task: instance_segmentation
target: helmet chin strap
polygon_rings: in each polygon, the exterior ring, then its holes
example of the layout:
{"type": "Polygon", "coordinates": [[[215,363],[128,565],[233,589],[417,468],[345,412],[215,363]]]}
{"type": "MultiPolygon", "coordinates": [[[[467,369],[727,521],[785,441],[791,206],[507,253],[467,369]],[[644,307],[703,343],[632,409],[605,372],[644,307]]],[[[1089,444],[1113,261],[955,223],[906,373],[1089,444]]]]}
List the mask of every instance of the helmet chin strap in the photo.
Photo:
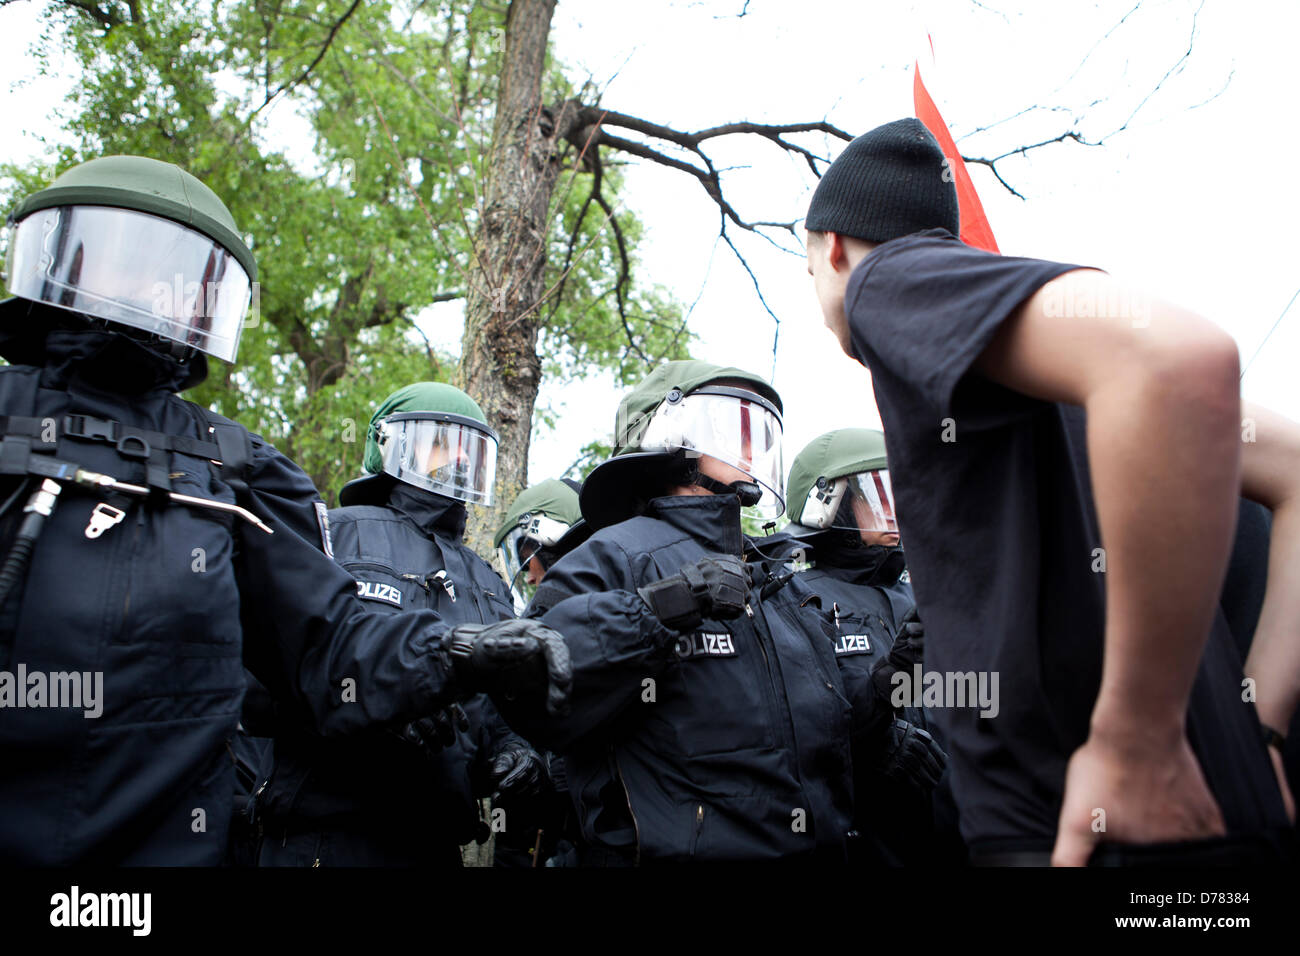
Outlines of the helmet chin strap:
{"type": "Polygon", "coordinates": [[[91,327],[119,334],[150,350],[156,354],[180,364],[184,364],[194,357],[198,350],[194,347],[182,343],[163,335],[134,328],[84,313],[79,313],[91,327]]]}
{"type": "Polygon", "coordinates": [[[758,483],[750,481],[736,481],[726,484],[697,471],[692,479],[693,483],[715,494],[734,494],[738,496],[742,507],[750,507],[758,504],[762,496],[762,489],[758,483]]]}

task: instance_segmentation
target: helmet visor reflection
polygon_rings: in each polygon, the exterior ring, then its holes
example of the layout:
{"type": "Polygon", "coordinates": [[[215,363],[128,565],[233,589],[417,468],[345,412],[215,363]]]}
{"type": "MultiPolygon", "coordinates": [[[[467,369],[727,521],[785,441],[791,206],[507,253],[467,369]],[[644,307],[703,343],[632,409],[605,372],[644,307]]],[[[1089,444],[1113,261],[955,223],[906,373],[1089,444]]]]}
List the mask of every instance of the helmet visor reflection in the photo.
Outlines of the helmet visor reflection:
{"type": "Polygon", "coordinates": [[[741,471],[761,488],[762,496],[755,510],[761,518],[775,518],[784,511],[784,473],[782,459],[782,421],[775,408],[755,395],[738,389],[706,386],[673,402],[664,402],[657,410],[641,442],[642,450],[680,448],[710,456],[741,471]]]}
{"type": "Polygon", "coordinates": [[[136,211],[104,206],[64,206],[37,210],[15,224],[10,237],[6,266],[8,290],[14,295],[97,317],[168,338],[231,363],[235,358],[241,329],[249,305],[251,285],[247,273],[232,254],[202,233],[171,220],[136,211]]]}
{"type": "Polygon", "coordinates": [[[388,417],[380,424],[378,439],[384,471],[400,480],[444,496],[475,504],[490,505],[492,501],[497,449],[497,438],[486,426],[461,416],[439,413],[402,413],[388,417]]]}
{"type": "Polygon", "coordinates": [[[863,532],[898,533],[898,528],[891,484],[888,469],[880,469],[847,476],[848,484],[845,504],[838,513],[844,516],[846,509],[854,522],[850,527],[863,532]]]}

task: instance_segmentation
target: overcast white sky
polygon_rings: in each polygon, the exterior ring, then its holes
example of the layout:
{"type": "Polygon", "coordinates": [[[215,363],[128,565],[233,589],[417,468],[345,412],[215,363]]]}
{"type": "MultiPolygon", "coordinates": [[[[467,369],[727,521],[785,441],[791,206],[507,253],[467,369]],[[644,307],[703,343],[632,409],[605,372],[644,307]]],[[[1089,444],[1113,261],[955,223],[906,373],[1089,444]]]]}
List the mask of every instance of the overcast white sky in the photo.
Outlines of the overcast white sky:
{"type": "MultiPolygon", "coordinates": [[[[1074,129],[1092,140],[1130,124],[1101,147],[1058,144],[1001,162],[999,171],[1026,199],[1012,197],[983,166],[970,167],[1002,252],[1098,266],[1213,318],[1236,338],[1245,362],[1300,287],[1299,195],[1293,170],[1300,144],[1293,117],[1300,76],[1293,38],[1300,34],[1300,4],[1183,0],[1134,0],[1044,3],[955,0],[920,2],[781,2],[744,0],[613,4],[605,0],[559,0],[553,26],[554,51],[574,72],[607,85],[604,106],[689,130],[736,120],[791,122],[825,119],[855,134],[912,112],[912,60],[918,57],[931,93],[966,155],[991,156],[1074,129]],[[1148,101],[1141,102],[1186,50],[1199,5],[1193,54],[1148,101]],[[967,138],[962,137],[1036,104],[1043,107],[967,138]]],[[[647,224],[641,270],[694,306],[697,357],[771,374],[773,325],[728,249],[716,246],[718,215],[697,183],[669,170],[646,165],[630,169],[624,204],[647,224]]],[[[830,428],[879,424],[866,371],[843,355],[823,327],[804,262],[753,240],[738,239],[782,324],[774,380],[786,403],[786,464],[809,439],[830,428]]],[[[37,65],[28,51],[36,23],[34,1],[0,9],[0,88],[8,132],[0,160],[27,160],[40,152],[39,136],[57,133],[51,114],[71,79],[33,80],[37,65]]],[[[763,141],[742,137],[717,143],[718,165],[738,166],[723,179],[741,216],[772,221],[802,217],[814,182],[806,168],[763,141]]],[[[562,416],[555,433],[534,435],[530,481],[560,473],[585,443],[611,431],[617,393],[606,376],[588,382],[544,387],[541,398],[562,416]]],[[[1283,320],[1243,379],[1244,394],[1300,419],[1300,303],[1283,320]]],[[[456,310],[433,311],[424,324],[448,347],[460,344],[456,310]]]]}

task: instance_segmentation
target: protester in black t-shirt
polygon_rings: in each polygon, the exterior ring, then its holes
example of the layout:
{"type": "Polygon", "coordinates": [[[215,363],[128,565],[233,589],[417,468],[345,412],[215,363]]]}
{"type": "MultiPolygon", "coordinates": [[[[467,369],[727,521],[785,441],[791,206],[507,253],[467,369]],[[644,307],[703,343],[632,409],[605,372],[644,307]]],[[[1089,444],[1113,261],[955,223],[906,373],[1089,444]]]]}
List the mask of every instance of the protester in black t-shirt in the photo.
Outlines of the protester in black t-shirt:
{"type": "Polygon", "coordinates": [[[819,183],[807,216],[809,267],[827,324],[844,350],[869,368],[885,432],[917,602],[927,629],[927,673],[998,672],[1001,699],[996,717],[953,706],[933,710],[951,744],[954,791],[974,861],[1086,863],[1100,841],[1099,859],[1267,859],[1286,825],[1290,796],[1279,785],[1281,764],[1260,726],[1288,727],[1300,689],[1300,427],[1260,408],[1241,408],[1237,349],[1229,336],[1200,316],[1141,295],[1098,271],[1057,263],[993,255],[961,244],[952,178],[937,143],[917,120],[902,120],[876,129],[851,143],[819,183]],[[1268,589],[1245,670],[1217,604],[1233,540],[1240,493],[1274,510],[1268,589]],[[1163,856],[1114,844],[1165,844],[1163,856]]]}

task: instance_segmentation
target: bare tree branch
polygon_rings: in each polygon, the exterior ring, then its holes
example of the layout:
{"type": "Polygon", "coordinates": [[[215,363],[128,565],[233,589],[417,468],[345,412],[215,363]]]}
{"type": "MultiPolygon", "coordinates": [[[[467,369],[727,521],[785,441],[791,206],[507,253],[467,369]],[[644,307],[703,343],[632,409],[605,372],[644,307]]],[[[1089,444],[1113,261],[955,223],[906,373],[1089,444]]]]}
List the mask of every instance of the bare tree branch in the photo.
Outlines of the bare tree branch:
{"type": "Polygon", "coordinates": [[[773,318],[775,325],[773,347],[773,375],[775,375],[776,358],[781,320],[770,307],[763,296],[759,282],[756,276],[741,253],[727,234],[726,229],[727,222],[725,216],[721,220],[720,235],[730,248],[750,278],[760,302],[767,313],[773,318]]]}
{"type": "Polygon", "coordinates": [[[794,234],[795,223],[753,222],[744,220],[724,196],[720,175],[707,155],[697,147],[692,148],[705,164],[704,169],[657,151],[640,143],[614,136],[599,130],[592,134],[595,142],[694,176],[724,215],[739,227],[762,236],[779,249],[786,250],[761,232],[763,227],[779,228],[794,234]]]}
{"type": "Polygon", "coordinates": [[[738,14],[730,15],[714,15],[714,20],[727,19],[741,19],[747,15],[750,2],[750,0],[744,0],[744,2],[741,10],[738,14]]]}
{"type": "MultiPolygon", "coordinates": [[[[962,160],[972,164],[986,166],[1011,195],[1023,200],[1024,196],[1020,193],[998,172],[997,163],[1009,156],[1024,156],[1029,151],[1056,143],[1061,143],[1068,139],[1072,139],[1081,146],[1104,146],[1107,140],[1124,132],[1141,110],[1165,86],[1165,82],[1176,73],[1180,73],[1186,65],[1192,54],[1192,50],[1196,45],[1196,34],[1197,20],[1205,6],[1205,0],[1201,1],[1192,14],[1192,27],[1191,32],[1187,39],[1187,47],[1174,63],[1138,103],[1134,109],[1122,123],[1110,132],[1095,139],[1087,139],[1075,129],[1068,130],[1060,135],[1034,143],[1026,144],[992,157],[962,156],[962,160]]],[[[1057,91],[1064,87],[1082,70],[1084,65],[1102,43],[1125,23],[1141,6],[1141,0],[1138,1],[1108,32],[1090,48],[1087,54],[1075,69],[1057,91]]],[[[979,133],[1029,112],[1041,108],[1034,105],[996,122],[971,131],[971,133],[979,133]]],[[[1217,99],[1232,81],[1233,71],[1219,92],[1209,98],[1198,103],[1192,109],[1203,106],[1210,101],[1217,99]]],[[[1102,100],[1093,100],[1086,109],[1094,107],[1102,100]]],[[[1083,117],[1079,116],[1074,123],[1076,128],[1083,117]]],[[[1061,108],[1050,107],[1054,112],[1061,108]]]]}
{"type": "Polygon", "coordinates": [[[1175,64],[1169,68],[1155,86],[1143,99],[1115,133],[1123,131],[1136,116],[1156,92],[1160,90],[1166,80],[1176,72],[1180,72],[1183,66],[1192,53],[1197,29],[1197,20],[1206,0],[1202,0],[1193,14],[1191,29],[1187,48],[1175,64]]]}
{"type": "Polygon", "coordinates": [[[428,358],[435,380],[440,375],[442,366],[437,357],[430,340],[420,327],[412,320],[411,325],[424,341],[426,354],[428,358]]]}
{"type": "Polygon", "coordinates": [[[637,345],[626,315],[625,288],[630,276],[630,262],[624,236],[613,209],[598,191],[594,198],[605,213],[614,233],[620,262],[619,274],[614,287],[619,315],[631,350],[637,354],[648,368],[655,364],[637,345]]]}
{"type": "MultiPolygon", "coordinates": [[[[614,111],[601,111],[598,117],[595,108],[585,107],[579,118],[577,127],[585,131],[592,126],[617,128],[675,145],[698,156],[706,169],[669,157],[645,144],[633,142],[601,131],[598,142],[691,173],[704,181],[710,174],[717,175],[701,145],[709,140],[730,135],[757,135],[769,140],[782,149],[802,156],[816,176],[821,174],[815,165],[819,161],[829,166],[829,160],[785,139],[788,134],[818,132],[834,136],[846,142],[853,138],[850,134],[825,121],[777,125],[746,122],[729,123],[692,132],[681,131],[637,117],[614,111]]],[[[743,226],[739,216],[732,216],[734,222],[743,226]]]]}
{"type": "Polygon", "coordinates": [[[593,167],[593,180],[592,189],[581,207],[568,241],[564,260],[554,298],[548,317],[548,325],[554,317],[563,299],[563,294],[572,263],[575,248],[582,226],[590,207],[601,190],[601,165],[596,163],[593,167]]]}
{"type": "Polygon", "coordinates": [[[1001,160],[1013,155],[1023,155],[1031,150],[1067,140],[1072,140],[1082,145],[1089,146],[1102,146],[1101,140],[1095,142],[1086,140],[1079,134],[1073,131],[1068,131],[1053,138],[1032,144],[1024,145],[1008,151],[998,156],[990,158],[969,157],[962,155],[962,160],[968,164],[974,164],[983,165],[990,169],[1001,184],[1013,195],[1023,200],[1026,198],[1012,187],[1002,176],[996,167],[996,163],[1001,160]]]}
{"type": "Polygon", "coordinates": [[[361,0],[353,0],[352,4],[342,16],[332,24],[322,45],[317,54],[308,66],[294,79],[277,87],[274,91],[266,95],[263,103],[254,109],[250,117],[256,114],[282,93],[289,91],[307,79],[316,66],[323,60],[339,30],[360,6],[361,0]]]}
{"type": "Polygon", "coordinates": [[[977,0],[971,0],[972,4],[977,7],[988,12],[995,14],[1002,18],[1008,25],[1010,22],[1009,18],[1003,13],[985,5],[977,0]]]}

